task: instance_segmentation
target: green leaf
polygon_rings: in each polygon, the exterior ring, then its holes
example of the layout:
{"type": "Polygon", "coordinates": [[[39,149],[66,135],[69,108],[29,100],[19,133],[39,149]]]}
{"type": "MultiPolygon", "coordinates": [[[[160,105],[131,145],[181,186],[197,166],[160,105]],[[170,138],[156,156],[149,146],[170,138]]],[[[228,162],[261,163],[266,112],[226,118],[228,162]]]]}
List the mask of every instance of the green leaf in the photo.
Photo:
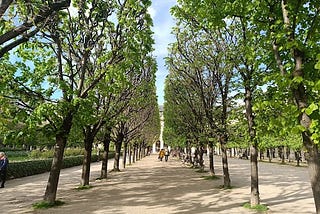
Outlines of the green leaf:
{"type": "Polygon", "coordinates": [[[316,69],[320,70],[320,54],[318,54],[317,57],[318,62],[315,64],[315,69],[316,69]]]}
{"type": "Polygon", "coordinates": [[[320,138],[320,134],[318,133],[313,133],[311,137],[314,141],[317,140],[319,140],[320,138]]]}
{"type": "Polygon", "coordinates": [[[311,115],[314,111],[318,109],[318,105],[317,105],[314,103],[312,103],[312,104],[308,106],[309,107],[305,109],[305,113],[308,115],[311,115]]]}
{"type": "Polygon", "coordinates": [[[319,80],[315,83],[314,88],[314,89],[320,91],[320,80],[319,80]]]}
{"type": "Polygon", "coordinates": [[[298,84],[302,82],[303,81],[303,77],[299,76],[297,76],[293,78],[293,82],[295,83],[299,83],[298,84]]]}

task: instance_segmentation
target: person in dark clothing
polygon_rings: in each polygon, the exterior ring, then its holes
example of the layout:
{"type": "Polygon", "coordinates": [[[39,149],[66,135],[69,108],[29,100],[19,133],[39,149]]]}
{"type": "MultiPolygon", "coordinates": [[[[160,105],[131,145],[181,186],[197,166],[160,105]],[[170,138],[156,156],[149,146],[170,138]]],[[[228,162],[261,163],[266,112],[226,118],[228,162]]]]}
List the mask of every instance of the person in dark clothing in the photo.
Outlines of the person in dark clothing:
{"type": "Polygon", "coordinates": [[[8,160],[4,152],[0,152],[0,188],[4,188],[4,186],[6,179],[7,172],[8,160]]]}
{"type": "Polygon", "coordinates": [[[169,155],[169,150],[167,148],[165,151],[165,160],[167,163],[169,155]]]}

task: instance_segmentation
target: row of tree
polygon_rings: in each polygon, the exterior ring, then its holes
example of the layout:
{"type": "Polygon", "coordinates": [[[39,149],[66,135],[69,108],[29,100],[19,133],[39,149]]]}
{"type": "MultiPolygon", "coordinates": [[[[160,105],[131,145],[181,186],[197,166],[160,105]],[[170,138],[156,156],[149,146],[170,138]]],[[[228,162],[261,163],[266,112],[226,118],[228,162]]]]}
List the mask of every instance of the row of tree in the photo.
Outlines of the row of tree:
{"type": "MultiPolygon", "coordinates": [[[[146,0],[113,0],[109,1],[93,0],[74,0],[70,6],[71,0],[27,1],[1,1],[0,8],[1,21],[0,34],[0,64],[1,140],[5,143],[22,143],[36,142],[36,144],[53,145],[55,152],[47,185],[43,199],[51,204],[55,202],[64,150],[70,142],[81,143],[85,150],[81,185],[89,185],[91,154],[94,143],[101,142],[104,146],[101,177],[107,178],[107,160],[110,142],[115,143],[115,155],[114,170],[118,172],[121,148],[124,147],[124,155],[128,153],[130,163],[132,158],[141,156],[145,149],[159,137],[160,124],[155,85],[156,62],[151,54],[153,42],[151,27],[153,22],[147,11],[152,1],[146,0]]],[[[124,157],[124,165],[128,158],[124,157]]]]}
{"type": "Polygon", "coordinates": [[[172,14],[177,18],[177,24],[173,31],[176,41],[170,45],[169,52],[166,63],[169,70],[169,74],[166,80],[164,113],[165,123],[164,136],[165,140],[179,144],[196,145],[200,148],[205,144],[209,144],[210,168],[213,175],[214,171],[212,157],[214,144],[219,143],[221,147],[224,179],[224,187],[230,187],[230,181],[226,151],[227,147],[243,147],[250,146],[251,178],[251,206],[260,204],[258,174],[258,150],[278,146],[288,146],[296,150],[305,150],[307,154],[307,159],[312,189],[317,213],[320,213],[320,163],[319,148],[320,130],[319,126],[320,112],[319,94],[320,88],[320,66],[319,57],[320,2],[307,0],[291,1],[282,0],[270,1],[221,0],[209,1],[178,0],[178,5],[172,8],[172,14]]]}

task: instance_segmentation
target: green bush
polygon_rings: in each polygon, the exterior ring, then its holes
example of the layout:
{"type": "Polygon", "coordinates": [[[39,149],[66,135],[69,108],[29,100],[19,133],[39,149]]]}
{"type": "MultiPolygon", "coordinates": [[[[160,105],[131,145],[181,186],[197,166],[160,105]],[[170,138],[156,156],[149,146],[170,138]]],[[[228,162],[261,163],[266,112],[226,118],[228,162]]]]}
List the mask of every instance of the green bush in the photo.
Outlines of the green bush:
{"type": "Polygon", "coordinates": [[[18,178],[32,175],[37,174],[43,173],[49,171],[50,171],[52,160],[53,159],[45,159],[43,160],[34,160],[30,161],[14,162],[10,163],[9,161],[8,170],[8,175],[7,175],[9,179],[16,178],[18,178]]]}
{"type": "MultiPolygon", "coordinates": [[[[26,161],[16,162],[9,162],[8,169],[8,173],[7,175],[8,179],[12,179],[38,174],[50,171],[52,162],[52,158],[48,158],[50,159],[43,159],[26,161]]],[[[78,155],[80,156],[75,156],[65,157],[63,161],[63,165],[62,168],[68,168],[70,167],[82,165],[83,159],[83,155],[78,155]]],[[[96,162],[98,160],[98,156],[96,154],[92,154],[92,162],[96,162]]],[[[113,158],[114,156],[114,152],[109,152],[109,158],[113,158]]]]}
{"type": "Polygon", "coordinates": [[[25,149],[21,148],[13,148],[0,146],[0,151],[4,152],[13,151],[13,152],[16,151],[27,151],[25,149]]]}
{"type": "Polygon", "coordinates": [[[29,154],[29,158],[34,159],[44,159],[53,158],[54,154],[54,151],[52,150],[43,151],[37,150],[32,150],[29,154]]]}
{"type": "Polygon", "coordinates": [[[21,157],[25,158],[28,157],[29,152],[28,151],[24,151],[20,150],[21,151],[14,150],[16,151],[10,150],[9,151],[5,151],[6,155],[6,156],[11,157],[21,157]]]}
{"type": "MultiPolygon", "coordinates": [[[[84,155],[84,149],[77,149],[71,148],[67,148],[66,150],[65,148],[64,156],[73,156],[84,155]]],[[[92,154],[94,153],[92,150],[92,154]]]]}
{"type": "MultiPolygon", "coordinates": [[[[50,150],[42,151],[38,150],[34,150],[29,153],[29,157],[32,159],[42,159],[53,158],[54,154],[54,150],[50,150]]],[[[66,148],[64,152],[64,157],[75,156],[83,155],[84,153],[84,149],[74,148],[66,148]]]]}

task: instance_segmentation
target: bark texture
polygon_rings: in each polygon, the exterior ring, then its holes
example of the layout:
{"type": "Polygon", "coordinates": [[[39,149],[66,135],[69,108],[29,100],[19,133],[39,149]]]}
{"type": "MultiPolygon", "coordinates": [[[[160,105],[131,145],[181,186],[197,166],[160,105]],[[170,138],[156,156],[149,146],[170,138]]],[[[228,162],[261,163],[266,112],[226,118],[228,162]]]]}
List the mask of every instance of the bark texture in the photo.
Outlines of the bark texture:
{"type": "Polygon", "coordinates": [[[81,184],[82,186],[86,186],[89,185],[90,173],[90,168],[92,157],[92,149],[93,145],[94,137],[92,132],[88,130],[85,137],[85,148],[83,161],[82,170],[81,184]]]}
{"type": "Polygon", "coordinates": [[[229,175],[228,164],[227,152],[226,143],[226,136],[222,136],[221,135],[220,140],[222,155],[222,162],[223,168],[224,184],[224,188],[230,188],[231,186],[230,173],[229,175]]]}
{"type": "Polygon", "coordinates": [[[111,138],[111,131],[107,131],[107,133],[105,133],[103,141],[104,148],[102,160],[101,173],[100,178],[107,178],[108,162],[109,149],[111,138]]]}
{"type": "Polygon", "coordinates": [[[71,129],[73,116],[72,113],[69,113],[64,120],[62,126],[60,127],[60,131],[56,136],[56,142],[53,160],[52,163],[51,169],[48,180],[44,196],[44,200],[49,203],[52,204],[55,202],[59,179],[60,173],[62,167],[64,151],[67,142],[67,138],[69,133],[71,129]]]}

